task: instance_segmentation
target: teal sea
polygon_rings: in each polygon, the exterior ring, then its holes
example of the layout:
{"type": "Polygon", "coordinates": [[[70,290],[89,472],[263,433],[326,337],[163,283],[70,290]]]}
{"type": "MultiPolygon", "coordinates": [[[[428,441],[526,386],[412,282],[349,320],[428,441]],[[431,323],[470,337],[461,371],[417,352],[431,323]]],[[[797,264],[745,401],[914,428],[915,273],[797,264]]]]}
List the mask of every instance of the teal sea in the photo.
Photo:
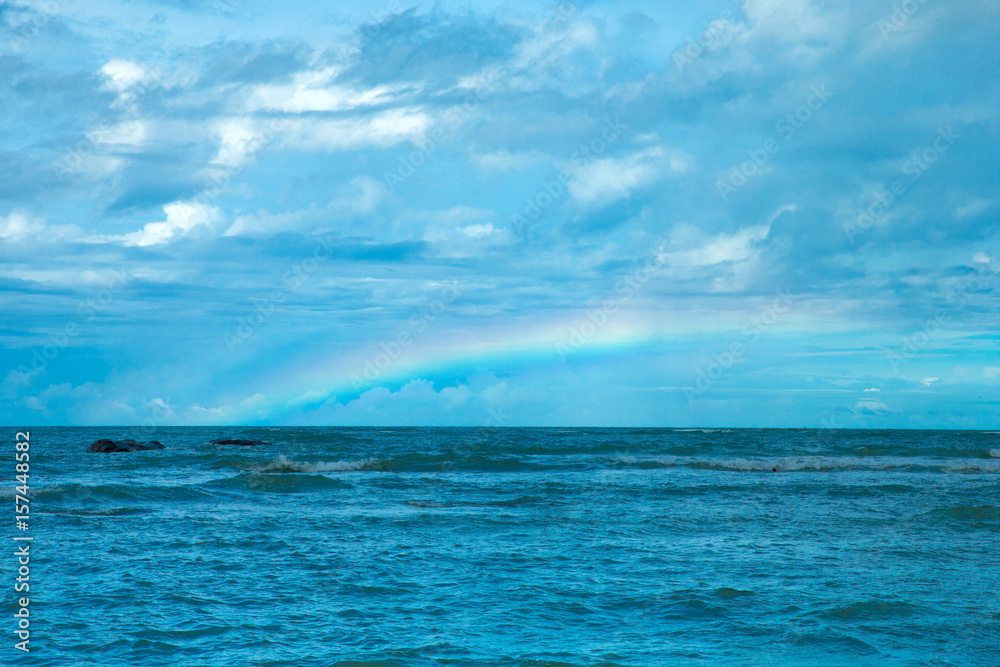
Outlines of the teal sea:
{"type": "MultiPolygon", "coordinates": [[[[31,428],[31,653],[14,651],[14,622],[9,619],[0,663],[63,666],[311,666],[855,665],[1000,665],[1000,434],[993,432],[674,429],[192,428],[31,428]],[[85,451],[97,438],[159,439],[165,450],[108,454],[85,451]],[[267,444],[251,448],[209,444],[217,436],[263,439],[267,444]]],[[[6,490],[13,528],[14,461],[11,452],[6,490]]],[[[17,566],[10,546],[0,564],[9,583],[17,566]]],[[[18,609],[8,592],[8,612],[18,609]]]]}

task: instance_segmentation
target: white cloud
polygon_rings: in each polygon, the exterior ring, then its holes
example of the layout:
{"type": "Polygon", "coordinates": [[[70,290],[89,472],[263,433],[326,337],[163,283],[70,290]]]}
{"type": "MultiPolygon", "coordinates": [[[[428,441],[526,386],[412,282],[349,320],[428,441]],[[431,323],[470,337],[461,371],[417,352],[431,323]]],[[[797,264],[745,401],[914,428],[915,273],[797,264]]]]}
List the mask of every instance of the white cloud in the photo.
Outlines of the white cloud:
{"type": "MultiPolygon", "coordinates": [[[[857,22],[856,14],[835,3],[806,0],[753,0],[742,3],[743,17],[738,17],[735,7],[723,10],[718,18],[699,33],[682,42],[674,51],[668,77],[677,86],[684,88],[697,88],[731,73],[756,72],[775,67],[774,60],[797,69],[804,69],[816,64],[843,42],[857,22]]],[[[630,90],[622,89],[617,94],[629,96],[630,90]]]]}
{"type": "Polygon", "coordinates": [[[313,404],[326,400],[329,396],[329,392],[322,390],[309,390],[289,401],[287,405],[294,407],[299,407],[304,405],[313,404]]]}
{"type": "Polygon", "coordinates": [[[868,400],[860,401],[854,406],[855,411],[868,412],[868,413],[887,412],[889,411],[888,405],[880,401],[868,400]]]}
{"type": "Polygon", "coordinates": [[[133,106],[137,93],[158,84],[158,75],[140,63],[122,59],[113,59],[105,64],[99,71],[105,79],[105,89],[116,91],[119,95],[112,106],[129,109],[133,106]]]}
{"type": "Polygon", "coordinates": [[[338,67],[315,70],[297,73],[292,83],[283,85],[261,85],[254,88],[247,101],[248,111],[271,110],[294,113],[325,111],[342,111],[391,103],[419,90],[419,86],[407,85],[382,85],[367,89],[359,89],[346,85],[338,85],[333,83],[342,70],[338,67]]]}
{"type": "Polygon", "coordinates": [[[5,216],[0,216],[0,242],[17,242],[22,241],[38,243],[50,243],[60,241],[70,241],[82,239],[83,232],[77,225],[50,225],[44,219],[21,210],[16,210],[5,216]]]}
{"type": "Polygon", "coordinates": [[[148,78],[148,70],[141,64],[121,59],[113,59],[105,64],[99,71],[107,80],[110,87],[122,93],[148,78]]]}
{"type": "Polygon", "coordinates": [[[231,169],[237,169],[243,167],[264,144],[266,135],[261,131],[257,130],[249,120],[243,119],[229,119],[221,123],[218,129],[220,137],[219,149],[213,161],[231,169]]]}
{"type": "MultiPolygon", "coordinates": [[[[714,266],[726,262],[739,262],[755,256],[754,244],[767,238],[770,229],[770,225],[759,225],[740,229],[732,234],[719,234],[700,244],[685,250],[666,253],[665,258],[668,266],[675,268],[686,268],[714,266]]],[[[691,233],[690,228],[681,228],[678,232],[681,238],[691,233]]]]}
{"type": "Polygon", "coordinates": [[[189,412],[190,412],[199,417],[220,417],[226,414],[231,409],[227,406],[211,408],[206,408],[195,404],[190,407],[189,412]]]}
{"type": "Polygon", "coordinates": [[[865,392],[880,392],[880,389],[876,388],[868,388],[863,391],[865,392]]]}
{"type": "Polygon", "coordinates": [[[434,415],[434,420],[440,424],[461,423],[483,424],[490,417],[482,393],[476,393],[466,384],[462,383],[436,391],[432,382],[422,379],[413,379],[394,392],[384,387],[376,387],[364,392],[357,398],[344,404],[329,401],[312,413],[309,417],[342,424],[360,424],[383,423],[421,424],[427,422],[427,415],[434,415]]]}
{"type": "Polygon", "coordinates": [[[266,399],[264,395],[260,393],[257,393],[240,401],[238,405],[240,409],[245,410],[258,408],[266,404],[266,399]]]}
{"type": "Polygon", "coordinates": [[[711,293],[725,293],[745,289],[759,273],[761,242],[768,238],[770,230],[770,223],[738,229],[734,232],[707,236],[699,229],[691,225],[680,225],[671,232],[668,244],[659,251],[658,260],[663,266],[662,275],[670,280],[703,282],[711,293]]]}
{"type": "Polygon", "coordinates": [[[925,386],[931,386],[931,385],[939,380],[939,378],[935,377],[927,377],[923,378],[922,383],[925,386]]]}
{"type": "Polygon", "coordinates": [[[110,240],[119,241],[128,246],[138,246],[143,247],[166,243],[181,237],[196,227],[204,225],[211,226],[218,222],[221,218],[221,213],[218,208],[197,202],[175,202],[163,206],[166,217],[166,221],[147,223],[141,230],[116,237],[109,237],[101,240],[110,240]]]}
{"type": "Polygon", "coordinates": [[[533,151],[518,153],[513,153],[506,150],[500,150],[495,152],[482,154],[474,154],[473,157],[482,169],[486,170],[501,171],[511,171],[520,169],[529,164],[536,163],[545,157],[544,154],[537,151],[533,151]]]}
{"type": "Polygon", "coordinates": [[[417,106],[390,110],[366,115],[362,117],[333,119],[323,118],[298,118],[285,121],[278,130],[282,134],[281,147],[291,149],[325,151],[341,151],[371,146],[386,147],[406,142],[421,142],[432,124],[431,117],[417,106]]]}
{"type": "Polygon", "coordinates": [[[45,230],[46,224],[43,219],[29,214],[22,211],[15,211],[6,216],[0,216],[0,240],[6,241],[11,240],[17,240],[29,236],[34,236],[39,234],[45,230]]]}
{"type": "Polygon", "coordinates": [[[752,35],[768,36],[782,42],[809,42],[817,40],[822,41],[839,34],[844,28],[843,21],[836,20],[833,10],[836,6],[826,3],[821,10],[812,0],[754,0],[744,3],[743,10],[747,17],[752,35]]]}
{"type": "Polygon", "coordinates": [[[342,228],[346,221],[374,211],[385,199],[387,192],[384,183],[366,176],[356,176],[351,182],[338,189],[337,196],[324,208],[317,207],[284,213],[270,213],[262,209],[253,214],[238,216],[230,227],[224,232],[223,236],[252,236],[261,237],[289,231],[313,232],[331,228],[342,228]]]}
{"type": "Polygon", "coordinates": [[[464,206],[457,206],[450,209],[419,216],[428,221],[423,233],[423,241],[439,245],[437,251],[444,256],[457,257],[473,256],[491,246],[508,244],[512,241],[508,229],[500,229],[494,226],[495,216],[494,211],[464,206]]]}
{"type": "Polygon", "coordinates": [[[168,420],[174,416],[174,411],[163,398],[155,398],[143,404],[157,415],[159,421],[168,420]]]}
{"type": "Polygon", "coordinates": [[[976,216],[992,206],[992,201],[985,199],[975,199],[962,206],[957,207],[953,214],[955,219],[963,219],[976,216]]]}
{"type": "Polygon", "coordinates": [[[461,228],[461,231],[467,236],[474,238],[480,238],[499,232],[493,227],[492,223],[487,223],[485,224],[479,224],[471,225],[461,228]]]}
{"type": "Polygon", "coordinates": [[[633,191],[650,185],[666,174],[674,175],[684,173],[687,168],[687,160],[680,151],[669,151],[659,147],[654,147],[620,158],[608,158],[600,159],[569,169],[574,179],[569,185],[569,191],[575,199],[586,205],[605,205],[617,200],[630,196],[633,191]]]}
{"type": "Polygon", "coordinates": [[[147,127],[142,121],[131,120],[96,130],[88,133],[88,138],[95,144],[110,146],[120,150],[126,147],[138,147],[144,143],[148,135],[147,127]]]}
{"type": "Polygon", "coordinates": [[[973,256],[972,261],[977,264],[993,265],[995,261],[993,257],[984,252],[978,252],[973,256]]]}

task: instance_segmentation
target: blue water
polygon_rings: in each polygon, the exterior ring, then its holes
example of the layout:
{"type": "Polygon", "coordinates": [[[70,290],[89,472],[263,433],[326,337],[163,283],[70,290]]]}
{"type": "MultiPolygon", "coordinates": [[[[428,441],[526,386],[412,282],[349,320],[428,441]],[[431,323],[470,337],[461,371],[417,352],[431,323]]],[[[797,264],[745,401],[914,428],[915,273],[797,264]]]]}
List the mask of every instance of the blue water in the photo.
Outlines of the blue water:
{"type": "MultiPolygon", "coordinates": [[[[152,432],[123,428],[32,428],[32,653],[14,652],[13,622],[4,633],[3,664],[66,665],[452,665],[999,665],[1000,656],[1000,434],[978,432],[587,429],[497,429],[165,428],[152,432]],[[100,437],[158,438],[167,450],[119,454],[86,453],[87,444],[100,437]],[[266,439],[271,443],[255,449],[207,444],[220,435],[266,439]]],[[[15,566],[13,556],[2,556],[0,565],[8,582],[15,566]]]]}

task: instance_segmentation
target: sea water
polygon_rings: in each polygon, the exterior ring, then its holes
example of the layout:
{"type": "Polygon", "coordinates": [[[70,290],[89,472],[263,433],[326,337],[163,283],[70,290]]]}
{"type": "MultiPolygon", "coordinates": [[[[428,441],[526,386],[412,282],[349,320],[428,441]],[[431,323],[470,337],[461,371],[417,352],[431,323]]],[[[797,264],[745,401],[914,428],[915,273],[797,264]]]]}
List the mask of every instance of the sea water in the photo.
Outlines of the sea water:
{"type": "MultiPolygon", "coordinates": [[[[2,664],[67,665],[346,665],[999,665],[1000,654],[1000,434],[981,432],[658,429],[200,428],[39,428],[31,430],[31,653],[15,651],[14,618],[8,617],[2,664]],[[89,442],[102,438],[160,439],[166,450],[111,454],[86,453],[89,442]],[[255,448],[209,444],[217,436],[263,439],[268,443],[255,448]]],[[[9,586],[7,610],[13,613],[15,557],[0,557],[9,586]]],[[[14,454],[6,487],[13,531],[14,454]]]]}

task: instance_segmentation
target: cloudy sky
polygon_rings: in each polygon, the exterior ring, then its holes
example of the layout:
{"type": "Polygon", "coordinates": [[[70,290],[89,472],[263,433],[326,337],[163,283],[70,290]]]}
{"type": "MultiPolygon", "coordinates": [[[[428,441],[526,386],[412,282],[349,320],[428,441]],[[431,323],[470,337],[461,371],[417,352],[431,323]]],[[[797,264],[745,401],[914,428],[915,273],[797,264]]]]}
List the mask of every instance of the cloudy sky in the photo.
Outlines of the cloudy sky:
{"type": "Polygon", "coordinates": [[[991,0],[838,1],[780,0],[489,2],[281,3],[254,0],[44,1],[0,5],[0,270],[4,372],[0,420],[9,424],[329,424],[998,427],[1000,304],[998,3],[991,0]]]}

